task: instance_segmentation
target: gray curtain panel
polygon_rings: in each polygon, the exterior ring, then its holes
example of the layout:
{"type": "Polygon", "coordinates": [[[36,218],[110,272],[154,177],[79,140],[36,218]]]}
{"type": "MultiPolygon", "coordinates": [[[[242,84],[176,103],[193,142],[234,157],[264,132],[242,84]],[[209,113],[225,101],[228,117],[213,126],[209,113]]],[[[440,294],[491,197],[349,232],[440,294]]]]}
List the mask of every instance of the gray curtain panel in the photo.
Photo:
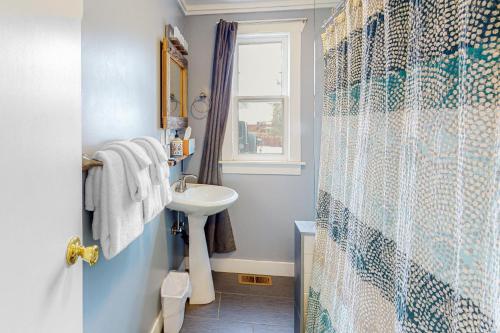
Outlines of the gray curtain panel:
{"type": "MultiPolygon", "coordinates": [[[[211,94],[211,105],[207,120],[202,157],[199,175],[199,182],[205,184],[222,185],[221,172],[219,165],[219,161],[221,156],[224,136],[231,98],[231,87],[233,68],[233,61],[236,43],[237,33],[237,23],[220,20],[217,26],[213,64],[212,71],[211,94]]],[[[205,228],[208,249],[210,257],[215,252],[220,253],[235,252],[236,248],[230,218],[227,210],[208,218],[205,228]]]]}

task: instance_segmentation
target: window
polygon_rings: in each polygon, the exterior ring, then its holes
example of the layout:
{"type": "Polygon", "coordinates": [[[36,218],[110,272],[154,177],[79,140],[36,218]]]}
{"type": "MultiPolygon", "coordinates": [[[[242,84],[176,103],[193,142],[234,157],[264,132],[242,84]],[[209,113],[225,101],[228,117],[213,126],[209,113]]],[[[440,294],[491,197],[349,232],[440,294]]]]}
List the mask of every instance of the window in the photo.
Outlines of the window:
{"type": "Polygon", "coordinates": [[[300,36],[305,20],[256,23],[240,23],[234,63],[231,107],[224,141],[222,165],[224,173],[275,174],[290,174],[299,175],[303,164],[300,160],[300,36]]]}
{"type": "Polygon", "coordinates": [[[285,118],[288,119],[289,110],[285,105],[288,98],[288,35],[265,35],[244,35],[239,37],[235,58],[235,76],[233,82],[233,111],[237,122],[238,148],[236,152],[236,158],[240,160],[283,159],[285,153],[285,142],[288,135],[285,131],[285,118]]]}

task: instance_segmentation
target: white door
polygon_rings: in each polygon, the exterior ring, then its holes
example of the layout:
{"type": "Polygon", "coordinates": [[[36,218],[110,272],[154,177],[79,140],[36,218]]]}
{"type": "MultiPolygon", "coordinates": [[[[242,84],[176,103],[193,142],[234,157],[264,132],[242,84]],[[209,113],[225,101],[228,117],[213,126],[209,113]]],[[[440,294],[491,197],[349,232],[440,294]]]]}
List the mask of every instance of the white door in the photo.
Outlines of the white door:
{"type": "Polygon", "coordinates": [[[0,0],[0,242],[0,332],[11,333],[45,332],[52,333],[65,332],[82,333],[82,261],[73,266],[66,266],[65,253],[68,240],[73,236],[81,236],[81,84],[81,32],[82,0],[0,0]]]}

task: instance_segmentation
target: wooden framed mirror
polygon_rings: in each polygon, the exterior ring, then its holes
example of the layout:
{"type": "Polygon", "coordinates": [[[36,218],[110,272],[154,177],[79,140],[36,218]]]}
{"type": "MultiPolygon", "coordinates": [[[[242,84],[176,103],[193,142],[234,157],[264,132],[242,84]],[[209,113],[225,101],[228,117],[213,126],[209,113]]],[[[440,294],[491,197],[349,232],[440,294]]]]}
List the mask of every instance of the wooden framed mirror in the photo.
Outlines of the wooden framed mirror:
{"type": "Polygon", "coordinates": [[[188,114],[187,107],[188,67],[187,59],[183,56],[188,53],[183,48],[172,36],[172,28],[169,24],[166,28],[166,36],[161,43],[161,128],[166,129],[181,129],[187,127],[187,118],[188,114]]]}

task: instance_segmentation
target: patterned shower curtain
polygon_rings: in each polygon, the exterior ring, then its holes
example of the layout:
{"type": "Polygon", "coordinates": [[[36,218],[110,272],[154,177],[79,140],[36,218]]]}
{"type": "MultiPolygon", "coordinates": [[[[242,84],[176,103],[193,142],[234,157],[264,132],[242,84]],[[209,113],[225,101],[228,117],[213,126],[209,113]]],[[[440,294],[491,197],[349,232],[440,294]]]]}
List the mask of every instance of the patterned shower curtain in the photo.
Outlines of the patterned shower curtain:
{"type": "Polygon", "coordinates": [[[500,103],[499,32],[500,6],[497,0],[349,0],[322,35],[324,58],[324,98],[322,120],[321,159],[317,214],[317,235],[307,315],[307,332],[381,332],[500,332],[500,103]]]}

